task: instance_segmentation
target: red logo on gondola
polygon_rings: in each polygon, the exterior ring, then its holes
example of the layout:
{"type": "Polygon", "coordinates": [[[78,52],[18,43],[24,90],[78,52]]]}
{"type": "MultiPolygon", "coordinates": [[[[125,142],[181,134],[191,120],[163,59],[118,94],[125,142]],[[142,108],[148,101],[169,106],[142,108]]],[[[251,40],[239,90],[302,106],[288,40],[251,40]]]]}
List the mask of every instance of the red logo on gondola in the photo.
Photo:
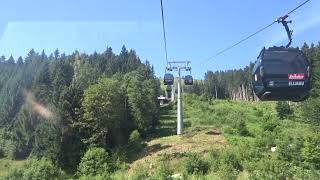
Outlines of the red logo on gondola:
{"type": "Polygon", "coordinates": [[[305,76],[304,77],[304,73],[299,73],[295,74],[288,74],[288,79],[291,80],[304,80],[305,76]]]}

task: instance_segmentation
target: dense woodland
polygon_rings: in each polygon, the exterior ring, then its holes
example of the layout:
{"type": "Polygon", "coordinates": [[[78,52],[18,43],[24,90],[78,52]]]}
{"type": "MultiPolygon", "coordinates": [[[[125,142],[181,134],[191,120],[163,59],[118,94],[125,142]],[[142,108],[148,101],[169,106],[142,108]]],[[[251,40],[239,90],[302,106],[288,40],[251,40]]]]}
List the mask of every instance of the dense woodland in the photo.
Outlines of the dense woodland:
{"type": "MultiPolygon", "coordinates": [[[[138,153],[143,147],[141,138],[149,138],[157,133],[160,125],[160,107],[157,97],[165,92],[160,87],[160,82],[148,61],[143,64],[134,50],[127,50],[124,45],[119,55],[115,54],[109,46],[105,52],[89,54],[75,52],[70,55],[60,54],[57,49],[53,54],[47,55],[43,52],[39,53],[31,49],[26,58],[0,57],[0,158],[15,159],[30,159],[25,171],[15,171],[8,174],[14,179],[25,178],[23,179],[59,177],[60,169],[76,178],[84,176],[94,176],[102,174],[101,179],[105,179],[112,173],[124,167],[122,163],[128,162],[130,155],[138,153]],[[36,174],[42,170],[47,173],[36,174]]],[[[191,105],[195,105],[193,114],[187,111],[186,116],[195,118],[192,126],[201,125],[207,125],[219,127],[230,122],[230,126],[239,129],[240,136],[259,139],[270,136],[258,132],[248,131],[245,122],[253,116],[249,115],[242,118],[241,122],[237,122],[237,117],[250,112],[232,112],[228,106],[229,101],[220,101],[222,109],[220,114],[219,109],[212,109],[215,99],[245,101],[259,101],[252,92],[251,81],[251,71],[253,64],[242,69],[211,72],[206,72],[203,80],[196,80],[193,86],[183,86],[184,92],[194,95],[185,96],[191,105]],[[198,99],[204,103],[199,104],[198,99]]],[[[299,141],[300,144],[285,162],[294,163],[302,149],[304,161],[314,168],[319,170],[320,158],[317,138],[319,134],[317,128],[320,124],[320,45],[310,45],[304,44],[302,48],[312,65],[312,90],[310,98],[304,102],[291,104],[281,102],[277,104],[278,118],[272,116],[266,109],[252,108],[254,116],[258,118],[257,122],[267,129],[272,128],[270,132],[273,136],[259,144],[266,153],[269,146],[275,145],[274,140],[278,132],[272,132],[279,124],[280,119],[290,119],[293,109],[302,113],[294,117],[292,121],[313,126],[314,130],[306,132],[317,134],[309,139],[299,141]],[[269,122],[264,122],[265,118],[272,118],[269,122]]],[[[255,144],[252,148],[255,156],[250,155],[240,158],[262,158],[255,144]]],[[[243,162],[237,162],[242,165],[232,167],[226,175],[235,170],[239,173],[244,167],[243,162]]],[[[190,165],[201,162],[197,157],[192,157],[190,165]]],[[[242,111],[241,104],[236,104],[242,111]]],[[[270,170],[263,170],[262,163],[262,171],[266,173],[270,170]]],[[[258,159],[251,159],[253,163],[258,159]]]]}
{"type": "Polygon", "coordinates": [[[2,55],[0,62],[0,155],[16,159],[24,159],[30,156],[39,157],[47,156],[58,163],[61,168],[68,170],[74,170],[77,166],[84,151],[90,146],[97,146],[112,150],[127,144],[130,133],[136,129],[143,135],[152,132],[158,123],[159,105],[157,98],[159,91],[159,82],[154,75],[153,68],[147,61],[143,64],[134,50],[128,50],[123,46],[121,53],[117,56],[110,47],[103,53],[84,54],[77,51],[70,55],[60,54],[58,50],[48,56],[44,52],[40,53],[31,50],[25,59],[20,58],[16,60],[11,57],[7,59],[2,55]]]}

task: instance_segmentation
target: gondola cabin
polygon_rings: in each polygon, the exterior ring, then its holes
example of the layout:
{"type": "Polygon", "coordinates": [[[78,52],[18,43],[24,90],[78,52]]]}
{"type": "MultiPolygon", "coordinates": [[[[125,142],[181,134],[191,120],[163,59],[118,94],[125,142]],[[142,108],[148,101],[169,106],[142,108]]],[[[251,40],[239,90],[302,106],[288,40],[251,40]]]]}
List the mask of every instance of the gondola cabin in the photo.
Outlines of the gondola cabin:
{"type": "Polygon", "coordinates": [[[252,72],[253,86],[253,90],[260,100],[267,101],[303,101],[308,97],[311,86],[310,85],[310,80],[311,76],[310,67],[309,63],[303,52],[298,49],[291,48],[277,47],[267,49],[263,48],[259,55],[255,64],[252,72]]]}
{"type": "Polygon", "coordinates": [[[172,74],[168,73],[167,72],[164,76],[164,85],[173,85],[174,81],[174,76],[172,74]]]}
{"type": "Polygon", "coordinates": [[[186,75],[184,81],[185,85],[193,85],[193,77],[190,75],[186,75]]]}

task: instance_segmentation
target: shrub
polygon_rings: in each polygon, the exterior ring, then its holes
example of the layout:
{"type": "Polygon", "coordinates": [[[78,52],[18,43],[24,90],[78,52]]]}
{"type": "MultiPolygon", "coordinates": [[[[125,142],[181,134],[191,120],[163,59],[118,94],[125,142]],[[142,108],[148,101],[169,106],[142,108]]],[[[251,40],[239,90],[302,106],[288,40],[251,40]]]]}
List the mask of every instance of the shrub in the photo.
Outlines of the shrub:
{"type": "Polygon", "coordinates": [[[248,136],[249,134],[249,132],[246,125],[245,121],[242,119],[241,120],[237,122],[236,127],[237,131],[238,129],[238,134],[241,136],[248,136]]]}
{"type": "Polygon", "coordinates": [[[225,179],[227,180],[236,179],[238,174],[238,170],[237,172],[232,166],[226,164],[222,164],[219,168],[218,172],[217,173],[217,174],[220,180],[221,179],[225,179]]]}
{"type": "Polygon", "coordinates": [[[2,129],[0,129],[0,159],[4,157],[5,157],[5,150],[4,149],[5,145],[5,141],[4,132],[6,132],[2,129]]]}
{"type": "MultiPolygon", "coordinates": [[[[49,179],[47,180],[54,179],[59,179],[63,174],[61,170],[50,160],[45,158],[41,158],[40,160],[31,159],[27,161],[26,167],[23,173],[23,179],[31,179],[36,180],[49,179]]],[[[21,172],[17,171],[12,174],[12,175],[16,176],[20,176],[21,174],[21,172]]]]}
{"type": "Polygon", "coordinates": [[[126,147],[121,146],[121,147],[116,148],[112,153],[111,160],[113,164],[114,170],[114,171],[121,170],[125,170],[129,167],[127,163],[126,164],[127,160],[127,151],[126,147]]]}
{"type": "Polygon", "coordinates": [[[0,158],[7,157],[5,158],[14,159],[15,157],[16,145],[13,143],[11,135],[7,132],[7,130],[0,128],[0,158]]]}
{"type": "Polygon", "coordinates": [[[263,122],[262,127],[264,131],[268,131],[273,132],[276,127],[279,126],[279,122],[278,121],[274,119],[270,119],[270,120],[263,122]]]}
{"type": "Polygon", "coordinates": [[[156,172],[154,178],[156,180],[171,180],[172,178],[173,170],[169,167],[169,163],[166,161],[161,161],[159,165],[156,170],[156,172]]]}
{"type": "Polygon", "coordinates": [[[209,159],[210,166],[213,172],[214,171],[218,171],[218,170],[220,166],[220,162],[221,150],[217,149],[212,149],[211,151],[210,149],[209,156],[210,161],[209,159]]]}
{"type": "Polygon", "coordinates": [[[276,151],[278,159],[296,163],[296,164],[300,164],[302,159],[301,154],[301,149],[303,146],[303,141],[304,141],[302,136],[298,134],[298,135],[293,136],[285,133],[281,133],[279,136],[279,138],[277,141],[277,147],[276,151]]]}
{"type": "Polygon", "coordinates": [[[10,169],[6,176],[2,177],[0,177],[1,180],[3,177],[3,180],[21,180],[23,177],[23,171],[22,169],[18,169],[14,168],[15,169],[10,169]]]}
{"type": "Polygon", "coordinates": [[[226,126],[224,127],[223,127],[222,131],[223,129],[223,133],[232,135],[236,135],[237,134],[237,130],[232,128],[233,127],[226,126]]]}
{"type": "Polygon", "coordinates": [[[188,174],[206,174],[208,172],[209,168],[209,166],[208,162],[204,161],[199,155],[195,154],[190,154],[186,159],[183,166],[184,172],[188,174]]]}
{"type": "Polygon", "coordinates": [[[249,173],[249,179],[276,179],[291,179],[293,178],[293,174],[291,168],[292,164],[288,162],[276,159],[267,155],[256,162],[252,161],[248,164],[247,169],[249,173]]]}
{"type": "Polygon", "coordinates": [[[312,168],[308,169],[296,166],[292,166],[294,167],[291,167],[291,171],[293,172],[293,179],[320,179],[320,171],[318,171],[312,168]]]}
{"type": "Polygon", "coordinates": [[[304,158],[306,162],[311,164],[315,165],[316,168],[320,169],[320,135],[319,133],[315,134],[309,135],[306,137],[305,138],[302,150],[301,150],[303,158],[304,158]]]}
{"type": "Polygon", "coordinates": [[[110,174],[108,172],[94,176],[86,176],[86,175],[79,177],[79,180],[111,180],[110,174]]]}
{"type": "Polygon", "coordinates": [[[4,153],[3,149],[0,149],[0,159],[4,157],[5,153],[4,153]]]}
{"type": "Polygon", "coordinates": [[[138,130],[134,130],[130,135],[129,140],[129,144],[128,149],[131,153],[135,153],[141,151],[141,150],[143,147],[142,140],[140,134],[138,130]]]}
{"type": "Polygon", "coordinates": [[[113,165],[107,152],[102,148],[93,147],[88,150],[82,158],[78,168],[78,175],[83,176],[93,176],[105,174],[107,172],[109,173],[113,171],[114,169],[113,165]]]}
{"type": "Polygon", "coordinates": [[[284,101],[278,101],[276,105],[276,110],[280,119],[283,119],[288,117],[288,116],[293,114],[293,110],[290,106],[288,102],[284,101]]]}
{"type": "Polygon", "coordinates": [[[318,97],[314,98],[310,98],[306,101],[303,103],[302,110],[302,114],[304,118],[304,121],[314,124],[319,126],[320,124],[320,110],[319,112],[320,106],[320,98],[318,97]]]}
{"type": "Polygon", "coordinates": [[[275,146],[275,141],[276,137],[275,134],[269,131],[266,131],[264,132],[259,136],[255,139],[254,144],[255,147],[261,148],[261,150],[268,150],[271,148],[269,147],[275,146]]]}
{"type": "Polygon", "coordinates": [[[258,179],[256,180],[265,179],[292,179],[293,175],[291,171],[290,170],[290,164],[287,162],[266,157],[267,158],[262,158],[260,161],[253,163],[252,162],[248,168],[249,174],[249,179],[258,179]]]}
{"type": "Polygon", "coordinates": [[[263,110],[261,109],[259,109],[255,107],[253,109],[255,110],[255,114],[254,115],[258,117],[262,117],[264,114],[263,110]]]}
{"type": "Polygon", "coordinates": [[[222,151],[221,155],[220,156],[220,162],[221,160],[220,164],[224,164],[229,166],[238,171],[241,171],[243,168],[241,164],[240,159],[237,155],[232,149],[230,149],[222,151]]]}
{"type": "Polygon", "coordinates": [[[221,172],[222,173],[224,172],[227,174],[230,173],[231,176],[233,176],[244,169],[241,163],[241,160],[238,154],[239,154],[238,150],[230,149],[218,150],[220,149],[212,149],[209,153],[210,162],[211,168],[211,170],[221,175],[218,176],[222,176],[221,172]],[[226,171],[230,171],[229,172],[225,172],[226,171]]]}
{"type": "Polygon", "coordinates": [[[147,166],[143,165],[139,166],[135,169],[133,175],[128,179],[135,180],[143,180],[148,178],[149,177],[148,170],[149,172],[149,168],[147,166]]]}

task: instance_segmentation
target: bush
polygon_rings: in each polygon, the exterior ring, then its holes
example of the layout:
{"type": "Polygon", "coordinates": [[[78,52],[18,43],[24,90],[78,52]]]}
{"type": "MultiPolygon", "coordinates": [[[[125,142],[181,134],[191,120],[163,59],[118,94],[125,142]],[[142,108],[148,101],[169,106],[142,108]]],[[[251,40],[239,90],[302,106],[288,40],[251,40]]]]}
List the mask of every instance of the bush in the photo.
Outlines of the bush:
{"type": "Polygon", "coordinates": [[[319,133],[315,134],[315,133],[305,137],[303,147],[301,151],[302,151],[302,155],[306,162],[312,164],[317,168],[320,169],[320,135],[319,133]]]}
{"type": "Polygon", "coordinates": [[[217,149],[212,149],[211,151],[210,149],[209,156],[210,161],[209,159],[210,166],[212,171],[218,171],[220,166],[220,162],[221,150],[217,149]]]}
{"type": "MultiPolygon", "coordinates": [[[[218,150],[220,149],[214,149],[209,152],[209,156],[210,160],[211,171],[218,172],[216,173],[221,174],[218,176],[224,176],[230,173],[230,176],[234,176],[238,174],[238,172],[242,171],[243,169],[243,167],[241,163],[241,159],[240,159],[238,150],[230,149],[218,150]]],[[[224,178],[220,177],[223,179],[226,179],[224,178]]]]}
{"type": "Polygon", "coordinates": [[[3,180],[21,180],[23,177],[23,170],[14,168],[15,169],[10,169],[6,176],[2,177],[0,177],[1,180],[3,177],[3,180]]]}
{"type": "Polygon", "coordinates": [[[271,149],[269,148],[275,146],[275,141],[276,137],[275,134],[269,131],[266,131],[261,134],[261,135],[256,138],[254,142],[254,146],[260,148],[260,150],[262,150],[267,151],[271,149]]]}
{"type": "Polygon", "coordinates": [[[278,101],[276,105],[276,110],[280,119],[282,119],[286,118],[291,115],[293,114],[293,110],[290,106],[288,102],[284,101],[278,101]]]}
{"type": "Polygon", "coordinates": [[[106,172],[107,173],[97,175],[95,176],[85,176],[87,175],[79,177],[79,180],[111,180],[110,174],[106,172]]]}
{"type": "Polygon", "coordinates": [[[127,160],[126,153],[125,149],[120,148],[118,149],[114,152],[113,153],[111,158],[114,165],[115,171],[118,170],[126,170],[128,168],[128,164],[126,162],[127,160]]]}
{"type": "Polygon", "coordinates": [[[173,178],[171,177],[173,174],[173,170],[169,167],[169,163],[166,161],[161,161],[158,167],[157,166],[156,172],[154,178],[156,180],[170,180],[173,178]]]}
{"type": "Polygon", "coordinates": [[[293,179],[320,179],[320,171],[318,171],[314,169],[311,168],[309,169],[304,168],[296,166],[292,166],[294,167],[291,167],[291,171],[292,171],[294,175],[293,174],[293,179]]]}
{"type": "Polygon", "coordinates": [[[249,179],[258,179],[256,180],[265,179],[291,179],[293,178],[293,174],[290,170],[290,164],[287,162],[266,157],[257,162],[251,163],[249,167],[248,166],[249,175],[249,179]]]}
{"type": "Polygon", "coordinates": [[[88,150],[82,158],[78,168],[78,175],[83,176],[93,176],[102,175],[106,173],[106,172],[109,173],[114,171],[114,168],[107,152],[102,148],[93,147],[88,150]]]}
{"type": "Polygon", "coordinates": [[[0,159],[3,158],[4,158],[5,154],[3,150],[1,148],[0,151],[0,159]]]}
{"type": "Polygon", "coordinates": [[[195,154],[190,154],[185,161],[183,167],[185,173],[190,174],[205,174],[207,173],[209,169],[209,165],[208,162],[204,161],[199,155],[195,154]]]}
{"type": "Polygon", "coordinates": [[[236,127],[238,131],[238,134],[241,136],[248,136],[249,134],[249,132],[246,125],[245,121],[241,119],[241,120],[237,122],[236,127]]]}
{"type": "Polygon", "coordinates": [[[240,159],[235,152],[234,153],[232,149],[228,149],[230,150],[226,150],[222,151],[221,155],[220,156],[220,162],[221,160],[220,164],[224,164],[229,166],[238,171],[241,171],[243,168],[241,164],[240,159]]]}
{"type": "Polygon", "coordinates": [[[286,161],[295,163],[296,164],[300,164],[302,160],[301,153],[301,149],[303,146],[303,137],[300,135],[299,134],[294,136],[286,133],[282,133],[279,135],[279,139],[277,141],[277,147],[276,152],[278,159],[286,161]]]}
{"type": "Polygon", "coordinates": [[[13,143],[11,135],[8,132],[8,130],[0,128],[0,158],[7,157],[5,158],[14,159],[15,157],[15,153],[16,145],[13,143]]]}
{"type": "Polygon", "coordinates": [[[264,131],[268,131],[273,132],[278,125],[279,127],[279,123],[278,121],[274,119],[270,119],[270,120],[263,122],[262,127],[264,131]]]}
{"type": "Polygon", "coordinates": [[[228,180],[237,179],[238,171],[237,171],[231,166],[226,164],[222,164],[219,168],[218,172],[217,173],[217,174],[219,178],[220,179],[224,179],[228,180]]]}
{"type": "Polygon", "coordinates": [[[142,140],[140,134],[138,130],[134,130],[130,135],[129,140],[129,144],[128,148],[129,152],[133,153],[137,153],[138,152],[142,150],[140,149],[144,149],[143,148],[142,140]]]}
{"type": "Polygon", "coordinates": [[[302,110],[302,114],[304,118],[304,121],[314,124],[319,126],[320,124],[320,98],[318,97],[316,98],[310,98],[306,101],[303,104],[302,110]]]}
{"type": "MultiPolygon", "coordinates": [[[[30,159],[27,163],[25,169],[23,173],[23,179],[31,179],[36,180],[49,179],[47,180],[54,179],[59,179],[63,174],[61,170],[50,160],[45,158],[41,158],[40,160],[30,159]]],[[[21,171],[16,171],[11,174],[11,175],[19,177],[21,175],[21,171]]]]}
{"type": "Polygon", "coordinates": [[[149,168],[147,166],[143,165],[139,166],[135,169],[133,175],[128,179],[135,180],[143,180],[148,178],[149,177],[148,170],[149,172],[149,168]]]}
{"type": "Polygon", "coordinates": [[[223,130],[223,133],[232,135],[236,135],[238,133],[236,129],[233,128],[228,126],[224,126],[226,127],[223,127],[222,132],[223,130]]]}

